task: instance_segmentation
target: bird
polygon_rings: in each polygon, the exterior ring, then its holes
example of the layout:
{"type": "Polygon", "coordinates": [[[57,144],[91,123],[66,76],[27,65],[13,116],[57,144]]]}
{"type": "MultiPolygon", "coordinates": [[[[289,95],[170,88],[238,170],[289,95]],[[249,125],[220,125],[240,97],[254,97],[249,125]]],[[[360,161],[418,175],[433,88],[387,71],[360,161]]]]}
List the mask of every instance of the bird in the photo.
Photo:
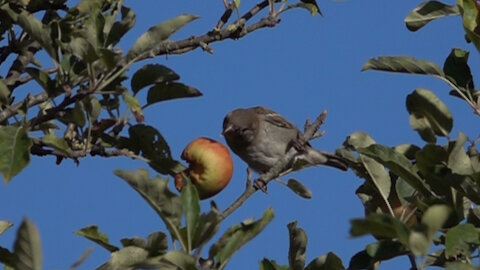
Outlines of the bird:
{"type": "Polygon", "coordinates": [[[260,174],[266,174],[293,146],[297,152],[292,160],[283,170],[287,170],[291,168],[300,160],[312,165],[322,164],[343,170],[347,170],[348,166],[340,157],[326,152],[315,150],[304,138],[303,134],[297,127],[282,116],[271,109],[261,106],[246,108],[238,108],[228,113],[224,118],[222,134],[231,150],[243,160],[251,169],[260,174]]]}

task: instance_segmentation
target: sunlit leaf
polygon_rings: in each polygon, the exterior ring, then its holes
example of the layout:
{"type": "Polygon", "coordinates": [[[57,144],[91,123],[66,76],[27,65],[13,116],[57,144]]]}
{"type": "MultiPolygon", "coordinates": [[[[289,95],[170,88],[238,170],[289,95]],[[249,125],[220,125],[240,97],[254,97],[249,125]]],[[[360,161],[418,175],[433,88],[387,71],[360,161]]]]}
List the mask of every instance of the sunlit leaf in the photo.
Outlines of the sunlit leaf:
{"type": "Polygon", "coordinates": [[[337,255],[332,252],[329,252],[328,254],[318,257],[311,261],[305,269],[306,270],[341,270],[346,268],[343,265],[342,261],[337,255]]]}
{"type": "Polygon", "coordinates": [[[424,256],[426,255],[430,248],[431,242],[423,232],[419,231],[413,231],[410,233],[409,240],[409,246],[413,254],[419,256],[424,256]]]}
{"type": "Polygon", "coordinates": [[[292,178],[288,180],[287,185],[290,189],[298,195],[303,198],[308,199],[312,198],[312,191],[305,186],[304,184],[299,181],[295,179],[292,178]]]}
{"type": "Polygon", "coordinates": [[[435,233],[442,228],[445,222],[446,222],[452,211],[452,209],[445,205],[433,205],[428,208],[423,215],[421,220],[422,224],[426,225],[428,229],[428,240],[432,240],[435,233]]]}
{"type": "Polygon", "coordinates": [[[405,19],[406,27],[411,31],[416,31],[418,30],[433,20],[453,15],[460,15],[457,5],[447,5],[441,2],[437,1],[425,1],[415,8],[409,13],[405,19]]]}
{"type": "Polygon", "coordinates": [[[0,106],[5,105],[9,105],[10,101],[9,95],[10,97],[10,91],[6,84],[5,83],[4,79],[0,79],[0,106]]]}
{"type": "Polygon", "coordinates": [[[407,110],[413,117],[419,121],[424,121],[424,126],[420,127],[418,124],[412,123],[412,117],[411,120],[412,128],[416,129],[425,141],[429,142],[435,142],[435,137],[432,138],[426,137],[424,129],[428,129],[436,135],[439,136],[447,136],[450,132],[453,126],[453,118],[447,106],[431,91],[424,89],[416,89],[415,91],[407,96],[406,103],[407,110]]]}
{"type": "Polygon", "coordinates": [[[26,32],[42,45],[45,50],[53,59],[57,59],[57,53],[52,45],[53,44],[49,34],[49,28],[45,25],[33,15],[24,10],[22,10],[18,15],[17,22],[26,32]]]}
{"type": "Polygon", "coordinates": [[[451,262],[446,264],[445,270],[478,270],[478,267],[477,267],[473,265],[468,263],[458,262],[451,262]]]}
{"type": "Polygon", "coordinates": [[[246,222],[232,226],[226,231],[216,243],[211,246],[209,253],[209,257],[215,257],[221,268],[227,263],[230,258],[235,252],[261,232],[270,222],[274,216],[273,210],[270,208],[263,214],[262,218],[253,222],[246,222]]]}
{"type": "Polygon", "coordinates": [[[140,105],[140,103],[137,98],[133,96],[127,91],[123,92],[123,98],[125,102],[126,106],[127,105],[134,115],[137,121],[137,122],[141,123],[144,121],[144,117],[142,109],[140,105]]]}
{"type": "MultiPolygon", "coordinates": [[[[197,270],[195,263],[195,258],[192,256],[180,251],[178,251],[174,250],[169,252],[162,256],[162,261],[165,261],[172,265],[176,267],[172,269],[191,270],[197,270]]],[[[158,268],[161,269],[165,269],[163,268],[158,268]]]]}
{"type": "Polygon", "coordinates": [[[168,189],[168,180],[158,177],[150,179],[148,171],[144,169],[140,169],[134,172],[130,171],[115,170],[113,173],[124,180],[142,196],[158,214],[166,225],[169,231],[174,235],[178,235],[178,230],[180,225],[180,221],[182,213],[182,201],[180,197],[168,189]]]}
{"type": "Polygon", "coordinates": [[[404,73],[408,73],[429,75],[444,76],[442,69],[436,64],[432,62],[425,60],[417,59],[412,57],[402,56],[382,56],[384,57],[373,58],[367,61],[363,67],[362,66],[362,71],[369,70],[369,69],[383,71],[404,73]]]}
{"type": "Polygon", "coordinates": [[[367,133],[363,132],[356,132],[347,137],[347,141],[346,141],[349,147],[350,146],[354,148],[354,149],[367,147],[375,143],[375,142],[367,133]]]}
{"type": "Polygon", "coordinates": [[[140,55],[150,51],[167,39],[174,33],[192,21],[199,18],[198,16],[190,14],[183,14],[179,16],[161,23],[148,29],[148,31],[141,35],[128,52],[126,57],[128,59],[132,59],[140,55]]]}
{"type": "Polygon", "coordinates": [[[391,180],[389,175],[384,166],[379,163],[373,159],[365,156],[364,155],[360,155],[359,159],[362,163],[368,174],[373,184],[381,195],[384,202],[388,204],[388,198],[390,193],[391,185],[391,180]]]}
{"type": "Polygon", "coordinates": [[[213,203],[209,212],[201,214],[198,223],[198,225],[195,231],[194,239],[194,244],[193,249],[203,245],[211,239],[219,229],[219,211],[213,203]]]}
{"type": "Polygon", "coordinates": [[[92,225],[83,228],[79,230],[75,231],[75,234],[82,236],[99,245],[109,251],[112,252],[119,250],[119,248],[109,243],[109,240],[107,235],[100,231],[99,231],[97,226],[96,225],[92,225]]]}
{"type": "Polygon", "coordinates": [[[14,225],[10,222],[5,220],[0,220],[0,235],[4,233],[6,230],[12,226],[14,225]]]}
{"type": "Polygon", "coordinates": [[[108,33],[105,46],[113,45],[117,44],[120,40],[135,24],[136,20],[136,16],[132,9],[128,8],[129,7],[122,6],[121,9],[121,20],[114,23],[108,33]]]}
{"type": "Polygon", "coordinates": [[[184,211],[185,215],[185,219],[187,232],[187,245],[188,253],[190,253],[192,249],[194,238],[195,230],[199,221],[199,215],[200,211],[199,198],[198,192],[194,185],[188,180],[186,185],[182,188],[181,197],[184,211]]]}
{"type": "Polygon", "coordinates": [[[457,258],[457,256],[470,257],[472,253],[480,243],[480,235],[478,229],[474,225],[470,224],[460,224],[448,230],[445,236],[445,256],[448,258],[457,258]]]}
{"type": "Polygon", "coordinates": [[[168,247],[168,239],[166,234],[162,232],[155,232],[150,234],[147,238],[147,243],[146,248],[149,252],[149,256],[156,256],[162,254],[163,254],[167,251],[168,247]]]}
{"type": "Polygon", "coordinates": [[[366,218],[360,219],[354,219],[350,221],[351,227],[350,234],[355,237],[364,235],[369,234],[379,237],[392,238],[397,238],[401,242],[405,244],[408,243],[409,228],[403,223],[398,219],[390,215],[384,214],[369,214],[366,218]]]}
{"type": "Polygon", "coordinates": [[[155,64],[148,64],[139,69],[133,76],[131,81],[131,85],[132,91],[136,94],[140,90],[146,86],[158,83],[169,82],[180,79],[179,75],[169,68],[163,65],[155,64]]]}
{"type": "Polygon", "coordinates": [[[24,127],[10,126],[0,127],[0,171],[5,183],[7,183],[16,175],[27,166],[30,160],[30,149],[33,144],[26,131],[24,127]]]}
{"type": "Polygon", "coordinates": [[[447,166],[451,169],[453,173],[464,175],[470,175],[475,173],[470,158],[467,154],[465,150],[464,146],[468,139],[464,134],[460,132],[457,140],[453,142],[453,146],[448,156],[447,166]]]}
{"type": "Polygon", "coordinates": [[[290,269],[289,266],[285,265],[278,265],[275,260],[271,260],[264,258],[263,260],[259,262],[259,266],[260,270],[288,270],[290,269]]]}
{"type": "Polygon", "coordinates": [[[462,18],[463,25],[466,33],[466,37],[469,41],[473,42],[478,51],[480,51],[480,31],[478,25],[479,20],[480,8],[476,0],[458,0],[457,2],[462,18]]]}
{"type": "Polygon", "coordinates": [[[399,256],[407,254],[409,251],[405,245],[398,241],[390,239],[386,239],[367,245],[365,250],[370,257],[376,261],[387,260],[399,256]]]}
{"type": "Polygon", "coordinates": [[[68,156],[72,153],[72,149],[71,148],[65,139],[56,137],[54,134],[47,134],[41,139],[42,143],[49,146],[53,148],[57,151],[67,156],[68,156]]]}
{"type": "Polygon", "coordinates": [[[38,270],[42,269],[42,255],[40,237],[37,229],[35,225],[28,219],[24,219],[21,224],[17,232],[17,235],[14,246],[14,253],[17,258],[14,268],[17,270],[38,270]]]}
{"type": "Polygon", "coordinates": [[[298,227],[296,221],[288,224],[287,227],[289,231],[290,246],[289,247],[289,264],[292,270],[303,270],[305,265],[306,257],[306,249],[308,241],[307,240],[307,236],[305,232],[302,228],[298,227]]]}
{"type": "Polygon", "coordinates": [[[413,187],[425,196],[429,196],[431,192],[425,185],[425,184],[413,167],[412,163],[404,156],[400,154],[394,150],[388,147],[377,144],[368,146],[367,148],[361,148],[357,149],[358,152],[372,158],[409,183],[413,187]]]}

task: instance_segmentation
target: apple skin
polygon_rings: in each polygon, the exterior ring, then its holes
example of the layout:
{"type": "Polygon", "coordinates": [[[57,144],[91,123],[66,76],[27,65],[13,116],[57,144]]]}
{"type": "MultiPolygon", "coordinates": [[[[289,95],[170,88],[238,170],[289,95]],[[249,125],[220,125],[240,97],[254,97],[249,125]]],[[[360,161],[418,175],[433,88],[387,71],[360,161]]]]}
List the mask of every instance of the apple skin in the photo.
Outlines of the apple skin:
{"type": "MultiPolygon", "coordinates": [[[[192,182],[196,187],[198,191],[200,199],[206,199],[211,197],[219,192],[228,184],[232,177],[233,173],[233,161],[228,148],[221,143],[212,139],[204,137],[200,137],[191,141],[182,152],[181,158],[189,163],[189,167],[185,172],[190,178],[192,182]]],[[[177,174],[175,177],[175,186],[180,191],[183,184],[181,174],[177,174]]]]}

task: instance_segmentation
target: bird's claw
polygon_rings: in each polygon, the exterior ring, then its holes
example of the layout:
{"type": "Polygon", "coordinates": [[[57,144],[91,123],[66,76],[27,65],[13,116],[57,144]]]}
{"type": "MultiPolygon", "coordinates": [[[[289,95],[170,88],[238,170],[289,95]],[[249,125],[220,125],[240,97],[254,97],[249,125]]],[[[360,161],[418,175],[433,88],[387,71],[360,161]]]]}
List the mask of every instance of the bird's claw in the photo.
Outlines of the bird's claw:
{"type": "Polygon", "coordinates": [[[260,190],[265,193],[267,194],[267,184],[263,179],[259,178],[254,181],[253,186],[256,190],[260,190]]]}

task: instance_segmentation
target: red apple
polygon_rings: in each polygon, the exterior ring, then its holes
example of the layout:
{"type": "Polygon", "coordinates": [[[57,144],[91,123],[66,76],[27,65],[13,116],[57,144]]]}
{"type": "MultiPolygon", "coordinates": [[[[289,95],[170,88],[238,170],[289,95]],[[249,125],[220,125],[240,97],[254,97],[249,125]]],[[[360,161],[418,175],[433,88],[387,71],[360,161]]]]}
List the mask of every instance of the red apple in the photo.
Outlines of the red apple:
{"type": "MultiPolygon", "coordinates": [[[[205,199],[211,197],[221,191],[229,182],[233,173],[233,162],[228,148],[221,143],[209,138],[201,137],[195,139],[189,143],[183,151],[181,157],[183,159],[189,163],[189,168],[185,171],[196,187],[198,191],[200,199],[205,199]]],[[[177,174],[175,177],[175,186],[180,191],[183,184],[181,175],[177,174]]]]}

